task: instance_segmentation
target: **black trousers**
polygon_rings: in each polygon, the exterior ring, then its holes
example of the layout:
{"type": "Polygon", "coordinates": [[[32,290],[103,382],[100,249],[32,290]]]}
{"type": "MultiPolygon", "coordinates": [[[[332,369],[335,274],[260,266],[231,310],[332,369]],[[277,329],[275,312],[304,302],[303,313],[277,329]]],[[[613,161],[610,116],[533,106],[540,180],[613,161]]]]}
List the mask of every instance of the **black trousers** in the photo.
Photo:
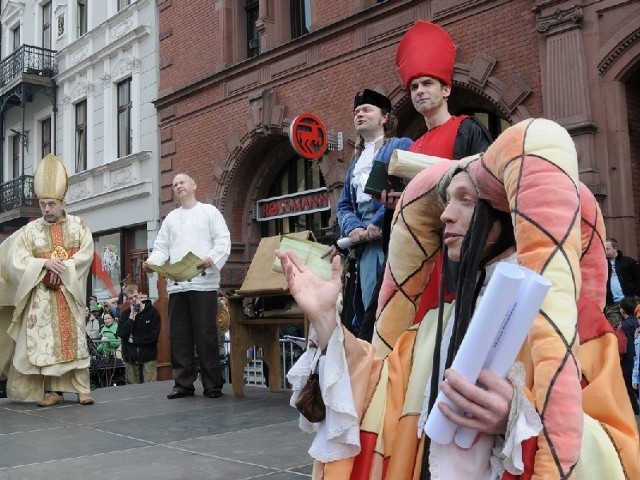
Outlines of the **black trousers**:
{"type": "Polygon", "coordinates": [[[169,325],[170,349],[174,390],[189,393],[194,391],[194,382],[197,377],[197,372],[194,349],[197,353],[204,393],[221,390],[224,382],[221,369],[216,320],[217,310],[217,291],[187,291],[169,294],[169,325]]]}

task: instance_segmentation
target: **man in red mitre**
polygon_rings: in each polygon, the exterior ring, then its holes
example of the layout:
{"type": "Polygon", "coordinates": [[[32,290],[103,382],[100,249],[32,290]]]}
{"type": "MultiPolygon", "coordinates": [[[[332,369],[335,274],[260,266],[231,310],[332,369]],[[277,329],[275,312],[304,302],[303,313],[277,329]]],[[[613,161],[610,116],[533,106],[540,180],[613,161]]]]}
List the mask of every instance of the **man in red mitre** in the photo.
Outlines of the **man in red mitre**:
{"type": "MultiPolygon", "coordinates": [[[[401,40],[396,55],[396,65],[404,88],[410,95],[414,107],[424,118],[427,129],[426,133],[416,140],[410,148],[411,152],[457,160],[486,150],[492,141],[491,135],[483,124],[474,117],[466,115],[451,115],[448,108],[448,100],[452,90],[452,79],[457,49],[450,36],[443,28],[430,22],[419,20],[406,33],[401,40]]],[[[427,311],[438,306],[438,292],[440,273],[440,262],[436,262],[434,273],[421,299],[415,318],[416,323],[421,321],[427,311]]]]}
{"type": "Polygon", "coordinates": [[[492,140],[486,128],[476,119],[467,115],[450,115],[448,108],[448,99],[451,94],[453,72],[457,48],[448,33],[438,25],[425,21],[417,21],[401,39],[396,55],[396,64],[404,88],[410,95],[414,107],[424,118],[428,131],[414,142],[410,150],[413,152],[457,160],[486,150],[492,140]]]}

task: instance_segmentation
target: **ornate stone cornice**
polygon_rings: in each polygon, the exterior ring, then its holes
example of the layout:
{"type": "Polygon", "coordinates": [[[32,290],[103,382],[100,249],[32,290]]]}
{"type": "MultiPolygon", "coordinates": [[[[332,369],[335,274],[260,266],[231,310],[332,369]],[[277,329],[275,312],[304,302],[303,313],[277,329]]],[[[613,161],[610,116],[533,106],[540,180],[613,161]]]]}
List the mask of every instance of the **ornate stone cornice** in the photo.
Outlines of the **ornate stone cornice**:
{"type": "Polygon", "coordinates": [[[578,5],[576,5],[564,10],[559,8],[551,15],[539,17],[536,22],[536,30],[540,33],[548,35],[569,29],[576,28],[580,28],[582,24],[582,20],[584,16],[582,6],[578,5]]]}
{"type": "Polygon", "coordinates": [[[605,74],[609,69],[624,52],[633,45],[640,41],[640,27],[627,36],[620,42],[618,44],[615,49],[610,52],[598,65],[598,71],[601,76],[605,74]]]}

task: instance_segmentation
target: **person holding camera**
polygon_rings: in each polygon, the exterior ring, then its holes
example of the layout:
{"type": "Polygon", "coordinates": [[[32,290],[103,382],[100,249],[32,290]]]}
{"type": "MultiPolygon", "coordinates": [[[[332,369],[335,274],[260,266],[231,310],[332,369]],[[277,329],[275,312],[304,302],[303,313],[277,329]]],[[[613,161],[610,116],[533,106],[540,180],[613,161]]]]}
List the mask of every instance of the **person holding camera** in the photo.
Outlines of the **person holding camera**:
{"type": "Polygon", "coordinates": [[[135,283],[126,287],[123,292],[126,299],[129,304],[129,308],[123,311],[118,324],[118,335],[122,341],[122,353],[125,364],[127,383],[131,384],[152,382],[157,380],[157,344],[161,326],[160,315],[157,309],[152,305],[150,300],[142,298],[135,283]]]}

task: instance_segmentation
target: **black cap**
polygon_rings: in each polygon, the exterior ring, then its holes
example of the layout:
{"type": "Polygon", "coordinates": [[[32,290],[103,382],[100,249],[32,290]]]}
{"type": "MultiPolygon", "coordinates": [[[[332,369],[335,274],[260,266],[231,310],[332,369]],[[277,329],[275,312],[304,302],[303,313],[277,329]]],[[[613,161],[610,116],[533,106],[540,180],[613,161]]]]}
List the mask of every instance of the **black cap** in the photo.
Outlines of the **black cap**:
{"type": "Polygon", "coordinates": [[[354,109],[363,104],[370,104],[375,106],[387,112],[391,112],[392,106],[390,99],[386,96],[380,93],[373,90],[368,89],[364,89],[361,93],[356,94],[354,101],[354,109]]]}

